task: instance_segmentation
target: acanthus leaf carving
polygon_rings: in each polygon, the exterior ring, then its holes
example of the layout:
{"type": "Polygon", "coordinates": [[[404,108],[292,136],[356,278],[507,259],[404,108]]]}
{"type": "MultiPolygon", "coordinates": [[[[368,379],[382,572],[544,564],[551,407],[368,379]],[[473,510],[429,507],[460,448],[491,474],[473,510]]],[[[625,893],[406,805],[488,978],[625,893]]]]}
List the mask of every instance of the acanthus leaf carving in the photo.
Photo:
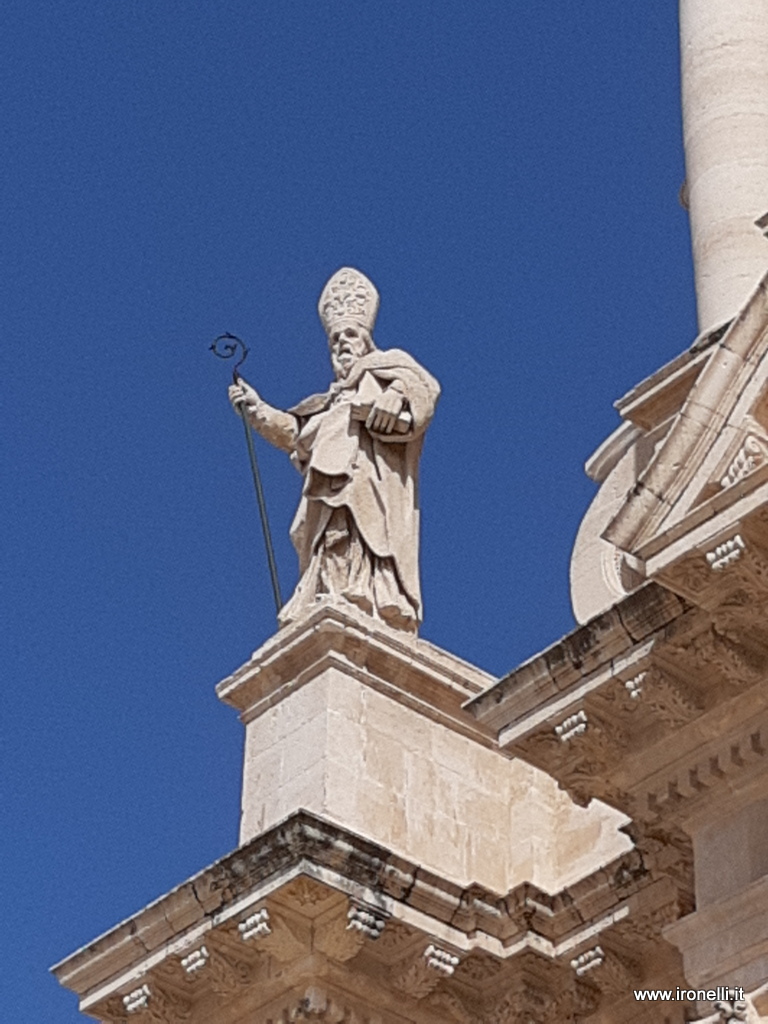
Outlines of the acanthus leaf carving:
{"type": "Polygon", "coordinates": [[[318,985],[310,985],[298,1001],[284,1007],[277,1017],[269,1017],[264,1024],[294,1024],[305,1021],[315,1024],[372,1024],[371,1018],[366,1014],[338,1001],[318,985]]]}
{"type": "Polygon", "coordinates": [[[623,921],[621,930],[636,939],[655,943],[659,941],[663,928],[679,919],[681,913],[677,903],[673,902],[639,915],[634,915],[623,921]]]}
{"type": "Polygon", "coordinates": [[[575,759],[583,773],[594,776],[607,772],[623,757],[627,741],[627,736],[624,730],[618,726],[613,727],[592,715],[585,731],[573,740],[572,745],[575,759]]]}
{"type": "Polygon", "coordinates": [[[764,642],[766,637],[764,606],[767,596],[755,582],[743,581],[735,588],[730,590],[724,599],[713,612],[712,619],[714,628],[718,633],[726,635],[746,634],[757,637],[764,642]]]}
{"type": "Polygon", "coordinates": [[[377,950],[395,959],[399,951],[409,945],[413,940],[414,932],[398,920],[394,919],[389,922],[377,941],[377,950]]]}
{"type": "Polygon", "coordinates": [[[296,902],[300,907],[315,906],[327,901],[333,896],[333,892],[316,880],[305,875],[300,875],[286,887],[285,894],[296,902]]]}
{"type": "Polygon", "coordinates": [[[547,1024],[564,1024],[577,1021],[593,1015],[599,1007],[601,999],[600,990],[593,985],[582,981],[576,981],[574,985],[561,988],[555,995],[547,1020],[547,1024]]]}
{"type": "MultiPolygon", "coordinates": [[[[676,825],[659,823],[652,825],[633,821],[622,829],[633,841],[642,858],[644,865],[653,876],[665,875],[674,881],[677,891],[677,900],[659,911],[664,919],[659,918],[658,930],[654,930],[657,919],[652,916],[647,920],[651,930],[648,937],[659,938],[660,927],[693,910],[693,851],[690,837],[676,825]]],[[[640,918],[630,918],[626,926],[631,929],[638,930],[640,918]]]]}
{"type": "Polygon", "coordinates": [[[615,722],[622,728],[628,731],[637,720],[638,712],[644,709],[672,728],[677,728],[695,718],[702,710],[700,703],[689,687],[656,664],[651,664],[627,679],[618,678],[590,696],[590,707],[593,703],[610,721],[615,722]]]}
{"type": "Polygon", "coordinates": [[[571,714],[557,726],[542,730],[525,739],[520,745],[524,757],[554,776],[560,785],[578,805],[585,806],[595,797],[620,806],[627,797],[612,782],[612,770],[624,755],[628,736],[622,725],[605,722],[602,716],[581,710],[571,714]]]}
{"type": "Polygon", "coordinates": [[[253,979],[254,969],[252,965],[220,947],[213,949],[206,967],[206,977],[211,988],[217,995],[224,996],[231,995],[241,988],[250,984],[253,979]]]}
{"type": "Polygon", "coordinates": [[[484,1024],[483,1020],[470,1011],[461,999],[454,993],[442,990],[433,993],[426,998],[426,1005],[431,1009],[441,1011],[446,1024],[453,1020],[457,1024],[484,1024]]]}
{"type": "Polygon", "coordinates": [[[347,916],[343,914],[337,914],[330,920],[319,921],[315,923],[313,931],[313,943],[318,950],[333,960],[344,962],[351,960],[361,950],[367,936],[361,929],[350,927],[347,916]]]}
{"type": "MultiPolygon", "coordinates": [[[[548,991],[523,981],[514,986],[490,1011],[483,1016],[483,1024],[575,1024],[574,990],[568,988],[556,993],[548,991]]],[[[594,1003],[593,1009],[598,1005],[594,1003]]]]}
{"type": "Polygon", "coordinates": [[[502,962],[488,955],[482,955],[474,953],[461,962],[461,976],[477,984],[487,983],[489,979],[497,977],[503,969],[502,962]]]}
{"type": "Polygon", "coordinates": [[[394,986],[413,998],[420,1000],[433,992],[442,978],[452,976],[459,963],[459,957],[449,951],[430,943],[419,955],[393,973],[392,979],[394,986]]]}
{"type": "Polygon", "coordinates": [[[701,704],[687,687],[656,666],[652,666],[644,675],[640,699],[660,720],[672,728],[679,728],[694,719],[702,710],[701,704]]]}
{"type": "Polygon", "coordinates": [[[265,934],[261,934],[258,938],[258,949],[269,954],[280,962],[288,962],[307,952],[307,943],[297,936],[283,915],[270,910],[269,917],[269,931],[265,934]]]}
{"type": "Polygon", "coordinates": [[[713,667],[723,675],[729,683],[740,688],[760,681],[764,676],[767,658],[763,653],[743,643],[737,632],[725,624],[721,624],[722,632],[716,625],[701,634],[688,644],[684,651],[693,656],[694,662],[704,669],[713,667]]]}
{"type": "Polygon", "coordinates": [[[676,593],[695,604],[701,604],[706,595],[718,583],[705,559],[699,552],[695,552],[663,572],[662,577],[662,582],[676,593]]]}
{"type": "Polygon", "coordinates": [[[125,1024],[128,1020],[128,1015],[121,996],[112,996],[98,1009],[98,1015],[102,1024],[125,1024]]]}

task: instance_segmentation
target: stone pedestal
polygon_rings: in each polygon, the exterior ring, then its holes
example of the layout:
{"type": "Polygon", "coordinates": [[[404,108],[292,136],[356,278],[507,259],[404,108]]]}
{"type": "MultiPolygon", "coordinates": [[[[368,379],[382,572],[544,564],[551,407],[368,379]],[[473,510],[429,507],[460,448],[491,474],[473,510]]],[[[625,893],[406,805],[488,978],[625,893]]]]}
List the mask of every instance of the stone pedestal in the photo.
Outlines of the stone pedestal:
{"type": "Polygon", "coordinates": [[[221,699],[239,710],[246,729],[240,842],[245,843],[302,808],[399,852],[463,886],[475,882],[503,892],[527,879],[553,892],[627,849],[630,843],[617,831],[624,819],[606,808],[579,809],[542,773],[523,762],[502,756],[489,732],[462,708],[463,704],[495,681],[488,674],[423,640],[391,630],[364,615],[327,604],[306,619],[280,631],[216,689],[221,699]]]}

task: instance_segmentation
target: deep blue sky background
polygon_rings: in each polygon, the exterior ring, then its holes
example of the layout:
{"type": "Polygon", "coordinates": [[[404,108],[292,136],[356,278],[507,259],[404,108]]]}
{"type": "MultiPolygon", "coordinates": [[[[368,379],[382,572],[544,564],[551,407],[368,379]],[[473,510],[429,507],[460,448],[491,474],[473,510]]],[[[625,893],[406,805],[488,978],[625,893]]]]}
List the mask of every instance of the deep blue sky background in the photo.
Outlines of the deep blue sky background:
{"type": "MultiPolygon", "coordinates": [[[[582,464],[617,423],[612,401],[693,341],[695,324],[687,219],[676,198],[683,178],[675,5],[668,0],[570,2],[379,0],[158,0],[5,0],[0,40],[2,237],[0,241],[2,416],[2,796],[3,1016],[10,1021],[76,1024],[75,1000],[45,975],[50,965],[236,845],[242,730],[233,712],[217,703],[212,687],[270,635],[275,624],[242,432],[224,397],[229,370],[206,350],[216,333],[235,330],[253,346],[246,374],[274,404],[288,405],[326,385],[331,374],[315,301],[328,274],[346,262],[365,270],[383,293],[377,343],[407,348],[442,381],[444,392],[422,461],[424,636],[499,675],[571,629],[567,565],[575,532],[594,491],[582,464]]],[[[260,447],[284,591],[296,582],[295,558],[286,536],[301,482],[284,456],[260,447]]]]}

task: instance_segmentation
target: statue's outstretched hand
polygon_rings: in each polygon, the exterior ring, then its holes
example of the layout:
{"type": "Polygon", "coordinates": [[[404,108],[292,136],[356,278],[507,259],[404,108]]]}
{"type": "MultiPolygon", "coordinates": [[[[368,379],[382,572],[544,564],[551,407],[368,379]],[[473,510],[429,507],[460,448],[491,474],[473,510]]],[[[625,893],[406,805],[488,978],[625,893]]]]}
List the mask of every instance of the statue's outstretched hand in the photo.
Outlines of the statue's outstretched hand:
{"type": "Polygon", "coordinates": [[[384,434],[391,434],[395,428],[398,417],[404,405],[404,397],[399,391],[389,388],[378,395],[372,406],[371,410],[366,421],[366,427],[372,431],[384,434]]]}
{"type": "Polygon", "coordinates": [[[235,411],[239,415],[243,415],[244,411],[248,415],[255,414],[261,401],[260,397],[254,388],[249,385],[243,378],[238,378],[238,383],[230,385],[228,391],[228,397],[235,411]]]}

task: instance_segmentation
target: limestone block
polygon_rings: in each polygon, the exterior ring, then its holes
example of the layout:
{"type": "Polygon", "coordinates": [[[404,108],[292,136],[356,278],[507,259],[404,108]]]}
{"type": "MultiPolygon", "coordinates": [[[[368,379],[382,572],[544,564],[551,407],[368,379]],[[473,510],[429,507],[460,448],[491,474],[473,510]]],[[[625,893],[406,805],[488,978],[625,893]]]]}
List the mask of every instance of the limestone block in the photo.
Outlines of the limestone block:
{"type": "Polygon", "coordinates": [[[678,947],[683,955],[686,979],[694,987],[710,987],[715,984],[743,987],[748,992],[764,984],[768,973],[768,878],[764,877],[737,893],[685,917],[664,929],[664,937],[678,947]]]}
{"type": "Polygon", "coordinates": [[[737,813],[724,817],[718,814],[717,819],[695,831],[694,838],[697,907],[702,908],[743,890],[753,882],[768,875],[768,797],[742,807],[737,813]]]}

